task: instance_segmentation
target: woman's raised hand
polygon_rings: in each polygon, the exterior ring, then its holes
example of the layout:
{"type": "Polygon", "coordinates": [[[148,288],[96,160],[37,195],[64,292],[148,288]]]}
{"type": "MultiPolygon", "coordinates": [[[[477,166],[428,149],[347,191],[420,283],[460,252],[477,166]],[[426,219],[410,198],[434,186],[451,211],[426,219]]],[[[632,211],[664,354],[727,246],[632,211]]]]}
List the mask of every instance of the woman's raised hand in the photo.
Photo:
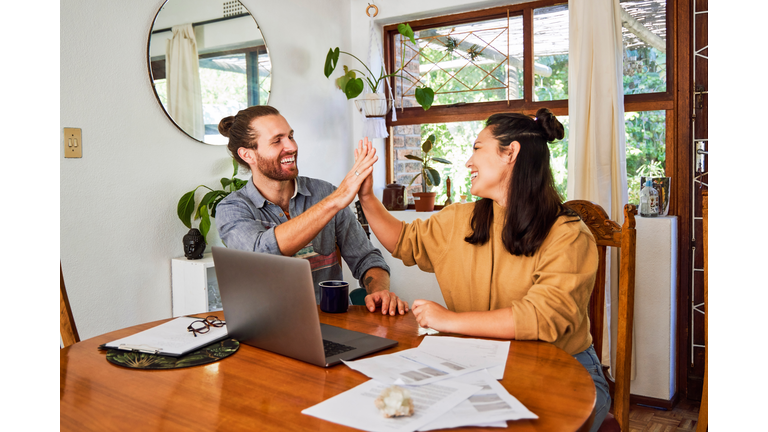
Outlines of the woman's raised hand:
{"type": "Polygon", "coordinates": [[[364,146],[362,139],[355,151],[355,163],[337,189],[334,193],[339,199],[338,206],[341,208],[348,206],[353,200],[363,184],[367,182],[366,186],[372,194],[372,179],[373,165],[378,159],[376,152],[366,137],[364,146]]]}
{"type": "MultiPolygon", "coordinates": [[[[363,158],[372,153],[375,153],[375,148],[374,150],[373,145],[366,136],[364,140],[360,140],[356,149],[355,150],[355,159],[356,161],[363,158]]],[[[368,175],[362,183],[358,192],[359,196],[364,196],[369,194],[373,195],[373,179],[372,175],[368,175]]]]}

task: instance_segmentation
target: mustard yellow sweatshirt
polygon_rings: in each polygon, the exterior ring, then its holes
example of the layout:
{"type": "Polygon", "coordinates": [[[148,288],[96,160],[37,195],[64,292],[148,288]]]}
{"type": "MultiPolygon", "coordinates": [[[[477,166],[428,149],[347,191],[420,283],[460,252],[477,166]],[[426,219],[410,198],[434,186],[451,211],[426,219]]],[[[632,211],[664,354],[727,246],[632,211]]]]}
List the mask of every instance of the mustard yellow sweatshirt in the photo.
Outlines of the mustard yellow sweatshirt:
{"type": "Polygon", "coordinates": [[[572,355],[587,349],[593,341],[589,332],[588,303],[594,285],[598,263],[598,256],[595,241],[586,225],[575,217],[561,216],[555,223],[538,251],[530,257],[512,255],[504,247],[501,234],[505,217],[505,209],[494,202],[494,223],[489,241],[483,245],[471,245],[464,240],[471,232],[471,218],[475,203],[450,205],[426,220],[417,220],[409,224],[404,223],[393,256],[400,259],[408,266],[417,265],[423,271],[435,273],[448,309],[456,312],[492,310],[511,307],[517,340],[541,340],[550,342],[572,355]]]}

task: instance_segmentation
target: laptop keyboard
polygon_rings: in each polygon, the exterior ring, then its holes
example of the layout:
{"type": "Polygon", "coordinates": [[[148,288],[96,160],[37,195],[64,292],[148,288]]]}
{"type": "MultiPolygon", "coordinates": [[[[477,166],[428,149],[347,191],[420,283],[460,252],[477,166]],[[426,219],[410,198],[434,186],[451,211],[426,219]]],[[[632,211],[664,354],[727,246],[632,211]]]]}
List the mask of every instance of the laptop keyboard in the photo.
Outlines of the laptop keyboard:
{"type": "Polygon", "coordinates": [[[349,346],[341,344],[326,340],[323,340],[324,347],[325,353],[326,358],[346,352],[356,348],[349,346]]]}

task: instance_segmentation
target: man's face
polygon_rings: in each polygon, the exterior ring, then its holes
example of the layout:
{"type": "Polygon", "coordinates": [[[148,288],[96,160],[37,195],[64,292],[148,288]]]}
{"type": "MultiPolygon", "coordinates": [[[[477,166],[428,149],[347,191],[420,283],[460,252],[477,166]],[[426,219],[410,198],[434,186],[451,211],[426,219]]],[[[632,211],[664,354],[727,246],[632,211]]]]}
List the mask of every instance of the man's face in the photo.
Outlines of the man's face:
{"type": "Polygon", "coordinates": [[[258,171],[268,178],[279,181],[292,180],[298,176],[297,159],[297,145],[294,139],[294,132],[283,116],[279,115],[272,115],[256,118],[252,125],[258,132],[257,148],[255,152],[258,171]]]}

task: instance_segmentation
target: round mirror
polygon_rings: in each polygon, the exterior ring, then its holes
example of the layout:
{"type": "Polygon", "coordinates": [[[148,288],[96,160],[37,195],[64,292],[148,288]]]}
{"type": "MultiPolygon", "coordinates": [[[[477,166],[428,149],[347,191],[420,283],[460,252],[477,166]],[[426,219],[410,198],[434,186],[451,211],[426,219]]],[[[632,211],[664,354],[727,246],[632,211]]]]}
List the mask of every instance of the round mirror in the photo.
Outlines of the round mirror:
{"type": "Polygon", "coordinates": [[[158,100],[173,123],[192,138],[207,144],[226,145],[228,140],[217,131],[221,119],[249,106],[268,104],[271,83],[271,64],[264,39],[253,16],[238,0],[167,0],[156,14],[148,42],[148,61],[150,78],[158,100]]]}

